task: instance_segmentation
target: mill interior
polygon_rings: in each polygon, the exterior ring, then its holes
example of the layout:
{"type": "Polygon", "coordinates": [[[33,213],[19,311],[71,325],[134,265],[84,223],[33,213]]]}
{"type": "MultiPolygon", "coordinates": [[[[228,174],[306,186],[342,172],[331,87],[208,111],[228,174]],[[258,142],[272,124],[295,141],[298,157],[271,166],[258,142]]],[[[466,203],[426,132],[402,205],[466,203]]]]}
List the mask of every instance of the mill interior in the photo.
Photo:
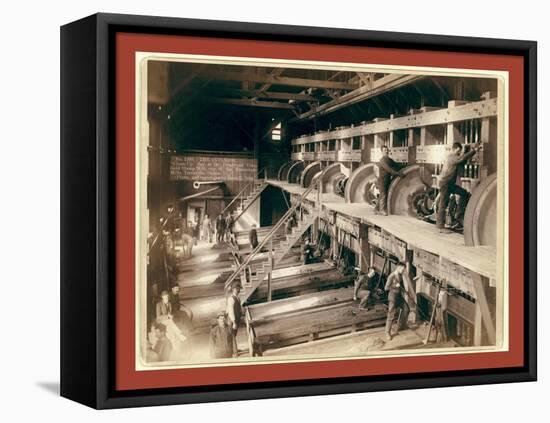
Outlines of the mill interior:
{"type": "Polygon", "coordinates": [[[144,298],[143,355],[153,362],[277,356],[281,357],[358,355],[419,348],[493,346],[497,344],[497,194],[498,94],[497,79],[348,71],[150,61],[147,66],[147,156],[146,177],[147,273],[144,298]],[[455,191],[441,188],[446,159],[458,142],[467,159],[458,164],[455,191]],[[216,352],[217,326],[223,319],[235,341],[231,356],[216,352]],[[154,331],[160,321],[172,346],[168,355],[155,349],[154,331]],[[400,299],[392,296],[392,274],[398,274],[400,299]],[[385,151],[393,163],[390,171],[381,170],[385,151]],[[170,314],[163,309],[163,292],[171,304],[170,314]],[[239,308],[240,319],[231,308],[239,308]]]}

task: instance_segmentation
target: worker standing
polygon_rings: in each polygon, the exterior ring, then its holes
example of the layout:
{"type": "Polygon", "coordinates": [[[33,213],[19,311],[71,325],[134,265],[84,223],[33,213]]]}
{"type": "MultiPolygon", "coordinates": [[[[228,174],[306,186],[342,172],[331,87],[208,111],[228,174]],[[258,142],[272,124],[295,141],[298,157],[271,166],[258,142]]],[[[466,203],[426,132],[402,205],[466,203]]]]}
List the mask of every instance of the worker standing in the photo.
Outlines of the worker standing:
{"type": "Polygon", "coordinates": [[[302,251],[302,256],[303,264],[305,265],[310,264],[313,258],[313,247],[309,240],[310,239],[306,239],[303,246],[302,251]]]}
{"type": "Polygon", "coordinates": [[[378,163],[378,177],[377,182],[379,193],[377,208],[374,212],[386,216],[388,215],[387,208],[387,197],[390,185],[392,180],[392,176],[405,177],[404,173],[399,169],[399,165],[389,157],[389,149],[385,144],[382,148],[382,156],[378,163]]]}
{"type": "Polygon", "coordinates": [[[225,222],[226,224],[224,217],[220,214],[216,219],[216,240],[219,245],[223,242],[225,233],[225,227],[226,229],[225,222]]]}
{"type": "Polygon", "coordinates": [[[226,242],[230,242],[233,231],[234,221],[232,215],[228,212],[225,221],[225,234],[226,242]]]}
{"type": "Polygon", "coordinates": [[[241,286],[239,282],[233,282],[231,289],[231,293],[227,300],[226,307],[226,311],[229,325],[232,330],[235,337],[236,338],[241,318],[243,313],[242,308],[241,301],[239,295],[241,290],[241,286]]]}
{"type": "Polygon", "coordinates": [[[257,225],[253,224],[249,233],[249,242],[252,250],[254,250],[258,245],[258,238],[257,233],[256,226],[257,225]]]}
{"type": "Polygon", "coordinates": [[[405,269],[405,264],[402,262],[398,262],[395,269],[389,276],[385,285],[385,289],[388,293],[388,309],[385,329],[386,339],[388,341],[392,339],[391,327],[395,316],[396,311],[399,307],[402,311],[398,323],[398,331],[401,329],[403,322],[407,320],[410,309],[405,299],[405,290],[403,282],[403,273],[405,269]]]}
{"type": "Polygon", "coordinates": [[[203,236],[204,238],[207,242],[212,243],[212,224],[208,214],[205,214],[202,222],[203,236]]]}
{"type": "Polygon", "coordinates": [[[210,336],[210,354],[212,358],[233,358],[237,357],[237,348],[236,339],[231,328],[226,324],[226,315],[223,311],[217,314],[217,324],[211,329],[210,336]]]}
{"type": "MultiPolygon", "coordinates": [[[[455,219],[458,225],[462,225],[464,213],[470,194],[464,189],[456,184],[457,175],[459,166],[463,164],[477,153],[481,148],[481,144],[477,143],[466,153],[462,153],[463,149],[462,144],[455,142],[452,147],[451,154],[450,152],[443,164],[439,180],[439,200],[437,205],[436,226],[441,233],[450,233],[451,231],[445,227],[445,215],[451,194],[458,194],[460,198],[457,204],[455,219]]],[[[459,229],[458,226],[454,229],[459,229]]]]}

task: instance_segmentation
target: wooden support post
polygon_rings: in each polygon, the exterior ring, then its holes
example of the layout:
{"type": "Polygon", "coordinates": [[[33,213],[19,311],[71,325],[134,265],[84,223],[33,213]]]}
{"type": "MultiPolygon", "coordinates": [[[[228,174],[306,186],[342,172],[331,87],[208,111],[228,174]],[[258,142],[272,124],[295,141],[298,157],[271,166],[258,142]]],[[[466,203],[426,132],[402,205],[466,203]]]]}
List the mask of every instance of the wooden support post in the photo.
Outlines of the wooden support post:
{"type": "Polygon", "coordinates": [[[273,242],[273,236],[270,240],[270,250],[268,256],[269,258],[270,270],[268,274],[268,280],[267,287],[268,285],[267,301],[270,302],[272,301],[272,274],[274,266],[273,242]]]}
{"type": "MultiPolygon", "coordinates": [[[[491,314],[490,308],[486,298],[484,284],[481,275],[471,272],[471,275],[476,296],[477,311],[476,314],[480,313],[484,328],[490,345],[495,345],[496,341],[496,333],[491,314]]],[[[474,339],[480,340],[478,339],[482,335],[474,334],[474,339]]],[[[476,327],[477,332],[478,327],[476,327]]]]}
{"type": "Polygon", "coordinates": [[[406,289],[407,295],[407,303],[410,309],[410,313],[407,317],[407,321],[411,321],[412,324],[416,323],[417,309],[416,296],[416,292],[415,287],[413,282],[412,269],[412,260],[413,254],[412,250],[406,250],[405,264],[406,266],[403,275],[404,284],[406,289]]]}

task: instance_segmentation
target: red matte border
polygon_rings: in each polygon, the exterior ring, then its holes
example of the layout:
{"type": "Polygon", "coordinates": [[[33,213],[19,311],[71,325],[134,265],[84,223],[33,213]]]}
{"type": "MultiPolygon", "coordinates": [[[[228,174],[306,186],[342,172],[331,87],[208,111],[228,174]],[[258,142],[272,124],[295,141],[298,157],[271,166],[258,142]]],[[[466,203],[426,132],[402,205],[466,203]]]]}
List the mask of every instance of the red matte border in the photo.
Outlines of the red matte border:
{"type": "Polygon", "coordinates": [[[524,84],[523,57],[514,56],[406,50],[363,47],[197,37],[117,33],[116,40],[116,329],[116,359],[115,390],[124,390],[257,382],[329,378],[514,367],[523,366],[524,362],[524,200],[524,84]],[[509,269],[510,291],[510,352],[388,358],[377,358],[297,363],[266,364],[170,370],[135,371],[134,359],[135,343],[135,273],[134,258],[135,226],[135,55],[138,51],[321,61],[494,70],[504,70],[509,72],[510,99],[509,116],[510,155],[509,248],[511,260],[509,269]]]}

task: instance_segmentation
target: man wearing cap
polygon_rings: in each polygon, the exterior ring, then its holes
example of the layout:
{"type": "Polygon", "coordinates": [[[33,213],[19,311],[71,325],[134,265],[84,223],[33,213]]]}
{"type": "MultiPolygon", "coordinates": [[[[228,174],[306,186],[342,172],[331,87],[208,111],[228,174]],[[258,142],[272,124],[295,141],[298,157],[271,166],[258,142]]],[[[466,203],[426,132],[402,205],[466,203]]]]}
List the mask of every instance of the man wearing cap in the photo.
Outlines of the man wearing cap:
{"type": "Polygon", "coordinates": [[[398,322],[398,331],[400,330],[409,315],[410,309],[405,299],[406,294],[403,281],[403,273],[405,269],[405,264],[402,262],[398,262],[395,269],[389,276],[385,285],[385,289],[388,293],[388,310],[385,329],[386,338],[388,341],[392,339],[391,329],[397,308],[400,308],[402,312],[398,322]]]}
{"type": "Polygon", "coordinates": [[[360,272],[360,269],[356,267],[355,270],[359,272],[354,287],[354,301],[360,300],[359,307],[369,310],[368,305],[369,300],[373,299],[373,295],[376,288],[377,279],[375,271],[373,267],[369,267],[368,273],[367,274],[360,272]]]}
{"type": "Polygon", "coordinates": [[[238,329],[242,314],[242,308],[241,301],[239,297],[239,294],[241,290],[241,286],[239,282],[233,282],[231,290],[231,295],[227,298],[226,309],[227,316],[229,325],[232,330],[236,339],[238,329]]]}
{"type": "Polygon", "coordinates": [[[209,345],[210,349],[210,354],[212,358],[228,358],[237,357],[237,348],[236,339],[231,328],[226,324],[226,315],[224,311],[222,311],[217,314],[217,324],[211,328],[209,345]]]}
{"type": "Polygon", "coordinates": [[[189,333],[193,331],[193,314],[192,310],[183,304],[180,299],[180,288],[178,284],[173,285],[169,294],[169,299],[171,306],[173,317],[174,322],[182,332],[189,333]]]}
{"type": "Polygon", "coordinates": [[[156,316],[158,322],[165,319],[171,319],[172,315],[172,306],[169,295],[168,291],[164,290],[161,293],[161,300],[157,302],[156,307],[156,316]]]}

